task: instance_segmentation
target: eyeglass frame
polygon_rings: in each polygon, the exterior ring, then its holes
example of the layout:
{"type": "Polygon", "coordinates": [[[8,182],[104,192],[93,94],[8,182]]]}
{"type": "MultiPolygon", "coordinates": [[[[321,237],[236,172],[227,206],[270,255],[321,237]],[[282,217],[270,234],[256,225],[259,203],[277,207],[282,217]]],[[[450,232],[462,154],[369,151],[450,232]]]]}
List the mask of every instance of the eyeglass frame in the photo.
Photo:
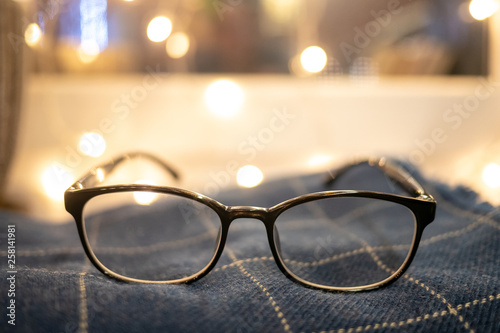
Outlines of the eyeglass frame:
{"type": "Polygon", "coordinates": [[[398,279],[409,267],[416,253],[424,228],[434,220],[436,209],[436,200],[407,172],[400,167],[384,158],[370,158],[359,160],[329,172],[324,184],[331,185],[335,180],[353,167],[363,164],[378,168],[392,180],[409,193],[412,197],[373,191],[345,190],[331,190],[306,194],[286,200],[269,208],[250,206],[227,206],[211,198],[193,191],[175,187],[135,184],[124,184],[113,186],[96,186],[103,181],[103,175],[109,174],[120,164],[126,161],[137,158],[147,159],[159,165],[178,181],[180,176],[173,168],[157,157],[148,153],[138,152],[124,154],[113,159],[109,162],[93,168],[86,174],[69,187],[64,194],[65,208],[74,218],[85,253],[93,265],[104,274],[119,281],[142,283],[167,284],[191,283],[205,276],[215,267],[223,252],[230,225],[233,221],[239,218],[252,218],[260,220],[264,223],[270,248],[274,259],[281,272],[289,279],[306,287],[330,291],[359,291],[375,289],[388,285],[398,279]],[[378,199],[399,204],[408,208],[413,214],[415,218],[415,231],[411,248],[404,261],[397,271],[381,281],[367,285],[351,287],[339,287],[322,285],[302,279],[289,270],[285,264],[275,239],[275,223],[280,214],[295,206],[312,201],[334,197],[356,197],[378,199]],[[221,226],[215,251],[209,263],[200,271],[190,276],[179,279],[160,281],[138,279],[125,276],[112,271],[102,264],[94,253],[87,236],[83,219],[83,210],[86,203],[93,198],[100,195],[111,193],[145,191],[174,195],[197,201],[212,209],[219,217],[221,226]]]}

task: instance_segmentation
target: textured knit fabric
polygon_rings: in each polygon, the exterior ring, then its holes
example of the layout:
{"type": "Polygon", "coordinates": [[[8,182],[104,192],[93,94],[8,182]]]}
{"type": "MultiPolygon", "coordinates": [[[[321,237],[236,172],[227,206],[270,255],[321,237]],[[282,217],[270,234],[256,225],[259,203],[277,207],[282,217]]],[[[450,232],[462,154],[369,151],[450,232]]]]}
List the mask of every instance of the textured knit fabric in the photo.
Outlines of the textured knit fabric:
{"type": "MultiPolygon", "coordinates": [[[[416,256],[406,274],[393,283],[381,289],[357,293],[328,292],[307,288],[291,281],[279,271],[271,255],[264,226],[259,220],[233,220],[224,252],[216,267],[204,278],[187,285],[141,284],[118,282],[102,274],[90,264],[84,253],[73,221],[60,225],[49,225],[12,213],[0,212],[1,261],[0,332],[308,332],[500,332],[500,211],[488,204],[479,202],[476,194],[462,187],[452,188],[435,181],[427,181],[418,177],[425,188],[436,198],[438,207],[435,221],[426,228],[416,256]],[[16,225],[15,326],[8,324],[8,291],[10,283],[7,264],[7,225],[16,225]]],[[[292,177],[266,183],[253,189],[222,191],[214,198],[225,204],[269,207],[287,199],[306,193],[325,190],[322,182],[324,174],[292,177]]],[[[397,188],[385,177],[364,167],[359,167],[347,174],[334,185],[336,189],[361,189],[394,192],[397,188]]]]}

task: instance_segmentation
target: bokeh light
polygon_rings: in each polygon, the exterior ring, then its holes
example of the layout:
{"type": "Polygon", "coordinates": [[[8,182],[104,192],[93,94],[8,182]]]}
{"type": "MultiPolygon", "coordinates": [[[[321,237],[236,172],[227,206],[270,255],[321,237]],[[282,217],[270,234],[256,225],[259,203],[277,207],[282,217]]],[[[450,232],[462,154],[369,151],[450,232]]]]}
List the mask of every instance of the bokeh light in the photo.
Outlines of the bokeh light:
{"type": "Polygon", "coordinates": [[[167,39],[170,35],[172,31],[172,23],[170,19],[163,16],[159,16],[152,19],[148,25],[147,30],[147,35],[150,40],[154,42],[161,42],[167,39]]]}
{"type": "Polygon", "coordinates": [[[486,165],[482,173],[482,178],[484,182],[488,187],[492,188],[496,188],[500,187],[500,166],[496,163],[491,163],[487,165],[486,165]]]}
{"type": "Polygon", "coordinates": [[[189,37],[185,33],[181,32],[176,32],[169,37],[166,44],[166,51],[168,55],[172,58],[177,59],[185,56],[189,49],[190,45],[189,37]]]}
{"type": "Polygon", "coordinates": [[[107,12],[108,0],[80,0],[75,3],[79,3],[80,40],[83,52],[83,54],[89,56],[87,62],[92,62],[98,54],[107,48],[109,40],[108,31],[108,17],[107,12]]]}
{"type": "Polygon", "coordinates": [[[261,6],[262,4],[263,9],[269,18],[276,22],[283,24],[290,22],[293,18],[299,11],[301,7],[301,3],[300,0],[263,0],[261,6]]]}
{"type": "Polygon", "coordinates": [[[469,6],[469,10],[472,17],[477,20],[483,20],[491,16],[499,9],[500,5],[500,0],[472,0],[469,6]]]}
{"type": "Polygon", "coordinates": [[[24,35],[26,44],[31,47],[36,47],[34,46],[38,45],[41,40],[42,36],[42,32],[39,26],[35,23],[30,23],[27,27],[24,35]]]}
{"type": "MultiPolygon", "coordinates": [[[[155,201],[158,197],[158,194],[153,192],[139,191],[135,191],[137,192],[133,192],[134,199],[138,204],[143,205],[149,205],[155,201]]],[[[158,185],[153,182],[153,181],[145,179],[142,179],[137,181],[133,184],[144,185],[158,185]]]]}
{"type": "Polygon", "coordinates": [[[52,163],[48,168],[43,171],[41,178],[42,185],[45,192],[47,196],[56,201],[62,201],[64,198],[64,193],[68,188],[74,181],[74,176],[66,169],[62,166],[56,163],[52,163]]]}
{"type": "Polygon", "coordinates": [[[88,156],[95,157],[99,157],[105,152],[106,148],[106,142],[100,134],[92,132],[87,133],[83,134],[79,142],[79,148],[82,153],[88,156]]]}
{"type": "Polygon", "coordinates": [[[312,73],[317,73],[323,70],[327,63],[327,55],[325,51],[321,48],[317,46],[308,47],[301,53],[300,60],[302,66],[307,72],[312,73]]]}
{"type": "Polygon", "coordinates": [[[251,165],[245,165],[238,170],[237,175],[237,182],[240,186],[249,188],[254,187],[260,184],[263,180],[264,176],[262,172],[258,167],[251,165]]]}
{"type": "Polygon", "coordinates": [[[217,80],[209,85],[205,92],[205,103],[212,113],[224,118],[232,116],[240,110],[244,101],[244,94],[242,89],[239,85],[232,81],[223,79],[224,80],[217,80]]]}
{"type": "Polygon", "coordinates": [[[94,61],[98,56],[100,52],[100,50],[99,46],[97,42],[93,40],[89,40],[82,42],[78,49],[78,55],[80,59],[83,63],[90,63],[94,61]]]}
{"type": "Polygon", "coordinates": [[[333,159],[334,158],[330,155],[322,154],[318,154],[313,156],[309,159],[308,164],[311,167],[321,167],[330,163],[333,159]]]}

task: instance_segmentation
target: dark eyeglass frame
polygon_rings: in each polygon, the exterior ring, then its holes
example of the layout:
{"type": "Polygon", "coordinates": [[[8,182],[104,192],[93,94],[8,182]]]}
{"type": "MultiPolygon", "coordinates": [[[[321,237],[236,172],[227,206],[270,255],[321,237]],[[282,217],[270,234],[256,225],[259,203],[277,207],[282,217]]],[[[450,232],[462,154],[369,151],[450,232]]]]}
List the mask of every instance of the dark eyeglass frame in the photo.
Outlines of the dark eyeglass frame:
{"type": "Polygon", "coordinates": [[[158,164],[175,178],[179,180],[179,174],[172,168],[161,160],[151,154],[135,152],[123,155],[108,162],[92,169],[67,189],[64,194],[65,208],[74,217],[81,242],[86,254],[94,266],[104,274],[121,281],[131,282],[176,284],[193,282],[208,274],[216,265],[223,251],[231,222],[239,218],[254,218],[264,222],[272,255],[279,269],[290,279],[307,287],[335,291],[357,291],[375,289],[386,285],[396,280],[407,270],[416,253],[424,228],[435,219],[436,201],[409,173],[384,158],[372,158],[358,161],[330,172],[324,184],[329,186],[339,177],[353,167],[362,164],[367,164],[380,169],[392,180],[409,193],[412,197],[371,191],[343,190],[333,190],[306,194],[285,201],[269,208],[246,206],[227,206],[211,198],[195,192],[174,187],[128,184],[113,186],[98,186],[106,175],[111,173],[118,165],[130,159],[141,158],[149,160],[158,164]],[[316,200],[335,197],[355,197],[379,199],[403,205],[413,212],[416,223],[414,237],[410,251],[400,268],[385,279],[376,283],[353,287],[340,287],[328,286],[312,283],[297,276],[287,268],[280,253],[279,246],[276,242],[277,233],[275,223],[279,215],[292,207],[316,200]],[[199,272],[190,276],[176,280],[160,281],[153,281],[137,279],[124,276],[107,269],[98,259],[91,248],[85,229],[83,218],[83,210],[86,203],[94,197],[109,193],[126,192],[145,191],[175,195],[193,200],[203,204],[214,210],[220,218],[221,226],[216,249],[210,262],[199,272]]]}

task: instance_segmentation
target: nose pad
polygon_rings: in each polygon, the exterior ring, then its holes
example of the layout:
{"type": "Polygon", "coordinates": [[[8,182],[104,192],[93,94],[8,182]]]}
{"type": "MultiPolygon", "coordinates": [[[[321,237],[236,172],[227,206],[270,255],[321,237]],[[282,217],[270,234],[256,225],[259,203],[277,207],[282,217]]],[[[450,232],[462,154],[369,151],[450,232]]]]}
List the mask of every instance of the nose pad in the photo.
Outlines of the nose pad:
{"type": "Polygon", "coordinates": [[[281,257],[281,247],[279,235],[278,231],[275,224],[273,234],[273,236],[277,251],[281,257]]]}

